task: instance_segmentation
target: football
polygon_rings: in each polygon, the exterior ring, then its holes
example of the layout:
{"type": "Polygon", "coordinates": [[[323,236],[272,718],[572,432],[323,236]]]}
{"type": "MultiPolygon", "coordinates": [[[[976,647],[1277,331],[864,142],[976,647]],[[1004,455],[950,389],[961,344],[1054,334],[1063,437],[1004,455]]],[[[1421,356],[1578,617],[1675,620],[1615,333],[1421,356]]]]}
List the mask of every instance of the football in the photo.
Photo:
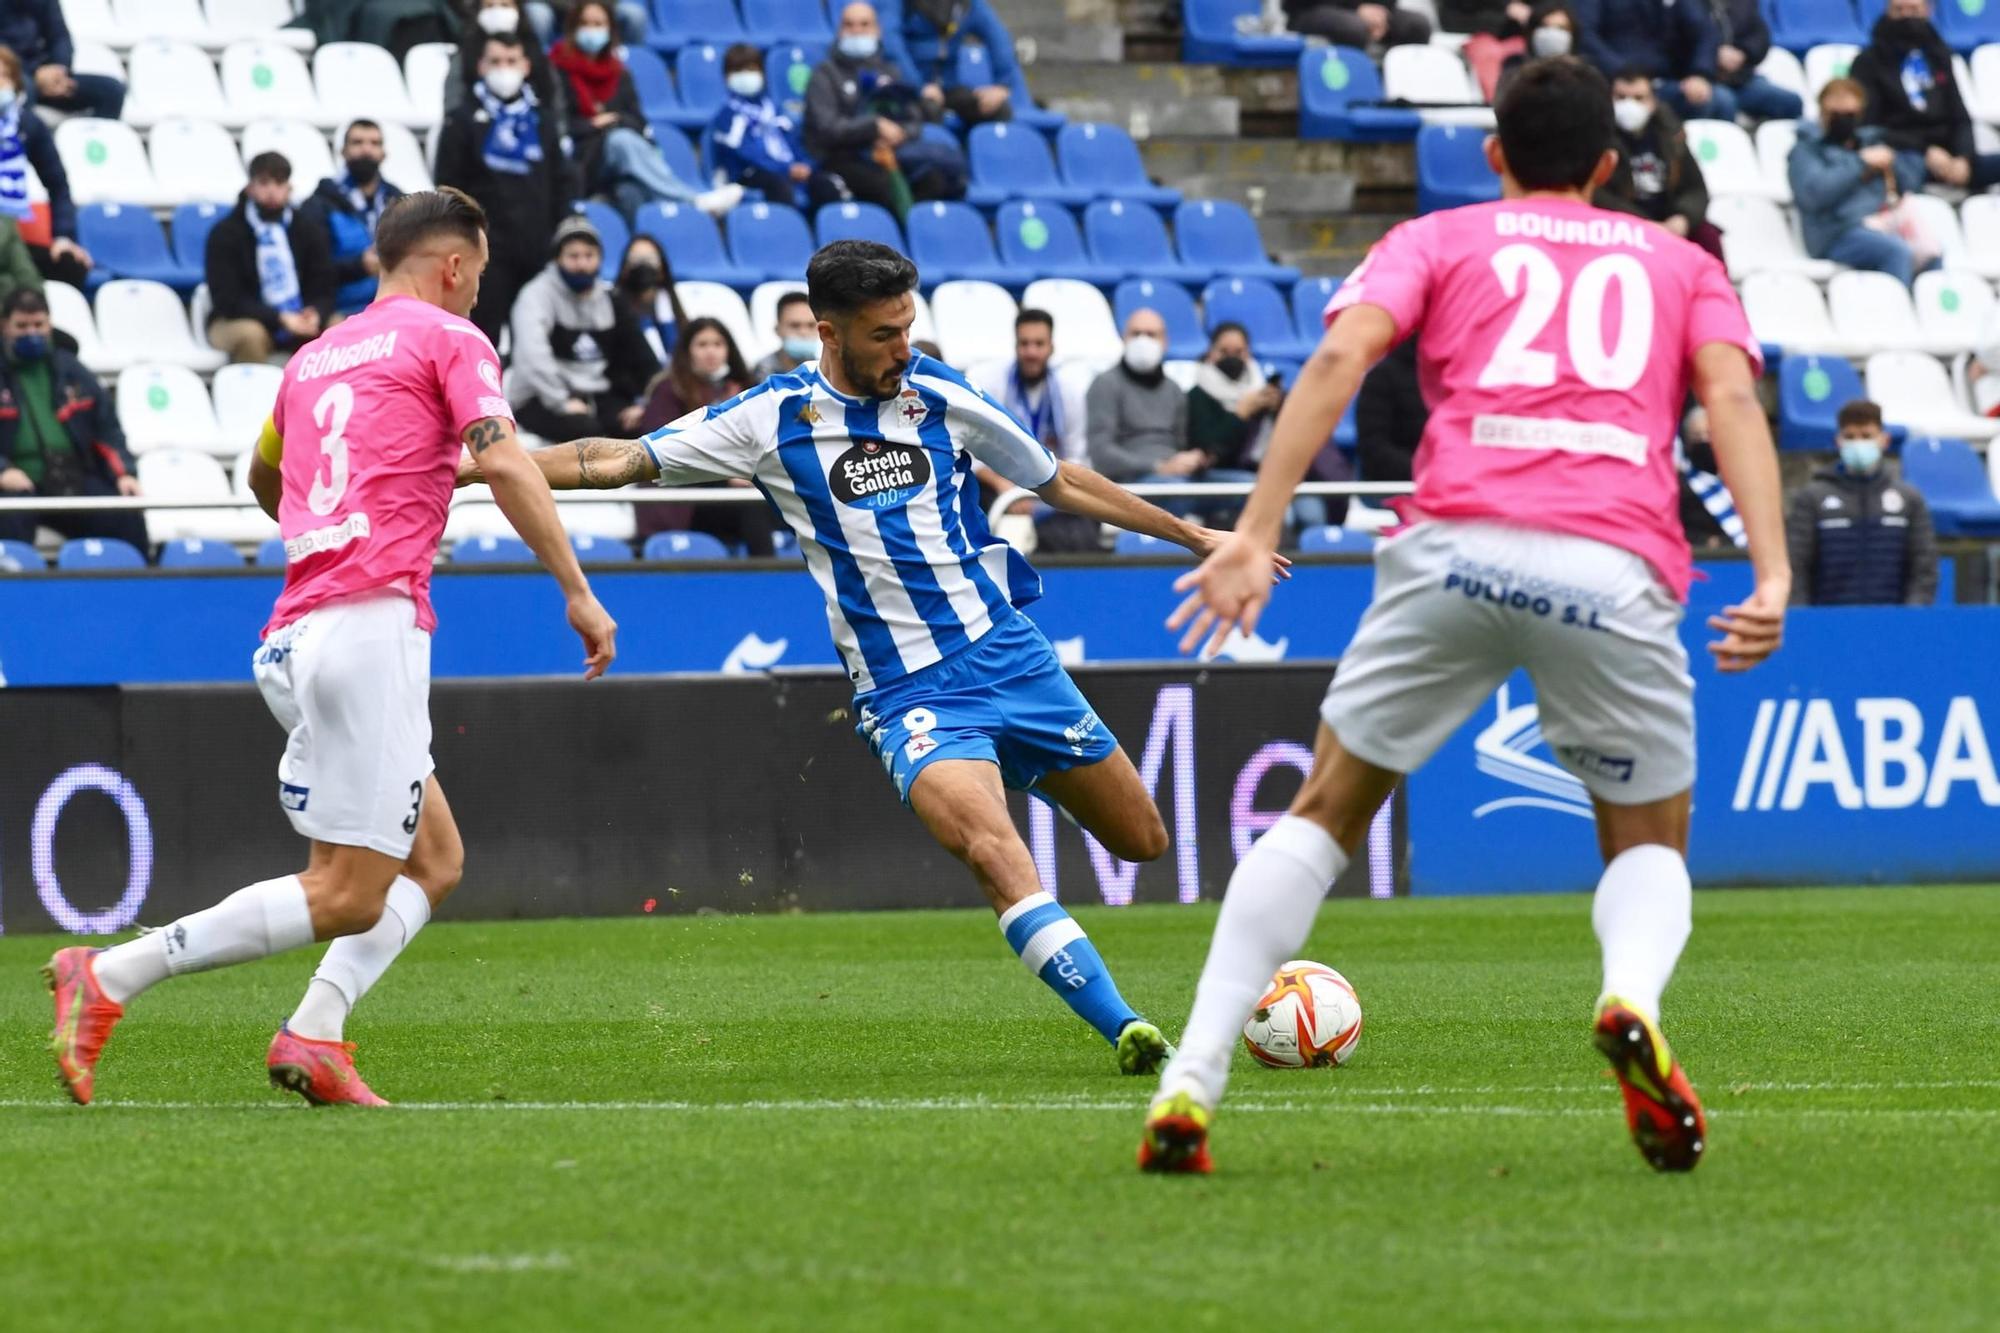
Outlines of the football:
{"type": "Polygon", "coordinates": [[[1258,1061],[1273,1068],[1297,1068],[1344,1064],[1357,1048],[1363,1025],[1362,1009],[1354,988],[1338,971],[1313,961],[1295,960],[1281,965],[1244,1028],[1244,1044],[1258,1061]]]}

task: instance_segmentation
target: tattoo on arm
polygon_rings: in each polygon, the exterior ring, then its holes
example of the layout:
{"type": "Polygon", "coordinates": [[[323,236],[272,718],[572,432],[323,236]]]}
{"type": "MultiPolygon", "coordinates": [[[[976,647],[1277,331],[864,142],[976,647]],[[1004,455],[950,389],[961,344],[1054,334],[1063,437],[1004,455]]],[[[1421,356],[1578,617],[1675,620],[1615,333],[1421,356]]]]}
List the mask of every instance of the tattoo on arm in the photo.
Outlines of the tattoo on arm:
{"type": "Polygon", "coordinates": [[[594,438],[575,441],[574,445],[580,486],[592,489],[612,489],[649,478],[655,474],[650,452],[638,441],[594,438]]]}
{"type": "Polygon", "coordinates": [[[508,433],[509,424],[497,418],[485,418],[475,423],[470,429],[467,443],[473,455],[478,456],[508,433]]]}

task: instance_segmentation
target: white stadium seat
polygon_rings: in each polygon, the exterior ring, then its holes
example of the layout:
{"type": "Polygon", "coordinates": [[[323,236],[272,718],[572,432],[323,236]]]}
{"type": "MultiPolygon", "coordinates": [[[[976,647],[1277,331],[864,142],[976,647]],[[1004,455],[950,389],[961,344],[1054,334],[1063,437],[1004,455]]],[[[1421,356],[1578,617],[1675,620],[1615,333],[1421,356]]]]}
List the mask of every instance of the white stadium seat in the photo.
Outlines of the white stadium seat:
{"type": "Polygon", "coordinates": [[[169,117],[186,117],[221,122],[229,115],[214,66],[207,54],[190,42],[150,39],[133,46],[129,58],[129,90],[122,119],[143,129],[169,117]]]}
{"type": "Polygon", "coordinates": [[[572,536],[583,535],[620,541],[631,541],[636,533],[636,505],[622,503],[583,502],[567,500],[566,493],[557,495],[557,513],[565,531],[572,536]]]}
{"type": "Polygon", "coordinates": [[[1974,50],[1969,65],[1974,85],[1964,93],[1968,111],[1974,120],[1991,125],[2000,125],[2000,44],[1986,44],[1974,50]]]}
{"type": "Polygon", "coordinates": [[[61,0],[65,23],[75,43],[96,43],[119,49],[129,46],[137,39],[136,35],[121,32],[112,12],[110,0],[61,0]]]}
{"type": "Polygon", "coordinates": [[[911,295],[915,306],[915,315],[909,336],[913,342],[926,341],[935,346],[941,346],[932,310],[930,303],[921,291],[913,291],[911,295]]]}
{"type": "Polygon", "coordinates": [[[1019,306],[1006,290],[992,283],[974,280],[954,280],[939,284],[931,293],[930,302],[936,323],[937,339],[947,363],[958,367],[985,359],[1012,356],[1014,345],[1013,325],[1019,306]]]}
{"type": "Polygon", "coordinates": [[[208,21],[199,0],[111,0],[111,11],[115,24],[130,42],[139,43],[155,40],[199,42],[207,35],[208,21]]]}
{"type": "Polygon", "coordinates": [[[392,55],[382,47],[360,42],[331,42],[317,48],[312,58],[312,71],[321,114],[319,124],[331,128],[359,116],[424,129],[437,122],[422,120],[410,101],[401,70],[392,55]]]}
{"type": "Polygon", "coordinates": [[[424,43],[412,47],[404,58],[403,72],[411,104],[419,118],[416,125],[433,126],[441,123],[444,115],[444,94],[451,64],[457,54],[457,47],[450,43],[424,43]]]}
{"type": "Polygon", "coordinates": [[[82,204],[115,202],[147,207],[165,206],[170,200],[155,179],[145,147],[134,129],[123,122],[72,116],[56,127],[55,140],[75,202],[82,204]]]}
{"type": "Polygon", "coordinates": [[[1960,222],[1966,240],[1969,266],[1988,279],[2000,278],[2000,195],[1981,194],[1966,199],[1960,211],[1960,222]]]}
{"type": "Polygon", "coordinates": [[[1425,123],[1456,124],[1492,127],[1494,115],[1462,59],[1452,51],[1433,46],[1407,45],[1390,48],[1383,56],[1384,93],[1389,101],[1406,101],[1417,107],[1425,123]]]}
{"type": "Polygon", "coordinates": [[[97,292],[95,311],[99,332],[110,354],[123,358],[124,365],[151,362],[177,365],[205,373],[218,369],[227,360],[220,352],[198,345],[191,333],[188,314],[171,288],[151,281],[121,279],[108,282],[97,292]]]}
{"type": "Polygon", "coordinates": [[[205,0],[209,32],[205,42],[213,49],[219,50],[238,40],[251,39],[275,40],[303,51],[311,51],[316,40],[309,29],[282,26],[293,20],[294,0],[205,0]]]}
{"type": "Polygon", "coordinates": [[[750,326],[760,349],[754,356],[747,345],[743,350],[746,359],[754,361],[779,349],[779,342],[776,331],[778,301],[781,297],[790,292],[804,293],[807,289],[804,283],[793,280],[778,280],[761,283],[753,291],[748,306],[750,326]]]}
{"type": "Polygon", "coordinates": [[[1806,85],[1806,102],[1809,110],[1816,105],[1820,90],[1833,78],[1847,76],[1853,60],[1860,48],[1854,44],[1832,43],[1815,46],[1807,52],[1804,63],[1806,85]]]}
{"type": "Polygon", "coordinates": [[[88,369],[99,375],[115,373],[131,363],[130,357],[114,353],[104,346],[88,301],[81,291],[67,283],[51,280],[45,284],[44,294],[50,309],[52,324],[78,341],[78,357],[88,369]]]}
{"type": "Polygon", "coordinates": [[[1944,355],[1965,348],[1933,343],[1920,329],[1909,289],[1894,277],[1878,272],[1851,270],[1839,273],[1828,283],[1828,301],[1835,328],[1843,336],[1874,351],[1912,350],[1944,355]]]}
{"type": "Polygon", "coordinates": [[[1808,258],[1782,210],[1768,198],[1740,195],[1719,195],[1712,198],[1707,219],[1722,230],[1727,267],[1732,278],[1739,281],[1755,272],[1798,272],[1814,278],[1830,277],[1836,267],[1828,261],[1808,258]]]}
{"type": "Polygon", "coordinates": [[[1760,342],[1780,345],[1787,355],[1808,353],[1844,357],[1865,353],[1867,348],[1859,347],[1836,331],[1819,285],[1801,273],[1756,273],[1746,278],[1741,285],[1741,299],[1753,332],[1760,342]]]}
{"type": "Polygon", "coordinates": [[[1772,191],[1760,166],[1757,153],[1748,134],[1734,122],[1706,119],[1691,119],[1685,123],[1686,141],[1698,164],[1704,183],[1711,194],[1761,195],[1777,199],[1789,197],[1789,190],[1781,196],[1772,191]]]}
{"type": "MultiPolygon", "coordinates": [[[[433,176],[422,145],[410,129],[392,121],[378,121],[383,136],[385,155],[382,171],[383,177],[405,192],[427,191],[434,188],[433,176]]],[[[346,128],[344,124],[334,137],[336,147],[344,141],[346,128]]],[[[616,263],[616,257],[607,256],[607,262],[616,263]]]]}
{"type": "Polygon", "coordinates": [[[127,80],[128,74],[124,64],[117,53],[110,45],[100,42],[79,40],[73,42],[72,72],[76,74],[95,74],[116,78],[122,82],[127,80]]]}
{"type": "MultiPolygon", "coordinates": [[[[704,281],[677,281],[675,285],[682,307],[689,319],[708,317],[719,320],[729,332],[747,362],[754,362],[775,346],[775,337],[767,332],[761,338],[740,295],[727,285],[704,281]]],[[[616,257],[606,256],[606,266],[616,265],[616,257]]]]}
{"type": "Polygon", "coordinates": [[[1022,299],[1022,306],[1047,310],[1063,333],[1061,345],[1065,359],[1085,361],[1099,370],[1117,362],[1122,354],[1122,337],[1109,304],[1099,288],[1077,279],[1039,279],[1028,286],[1022,299]]]}
{"type": "Polygon", "coordinates": [[[2000,421],[1972,413],[1956,395],[1944,366],[1934,357],[1920,352],[1888,351],[1869,357],[1865,366],[1865,384],[1868,397],[1882,408],[1885,421],[1907,427],[1913,434],[1984,441],[2000,431],[2000,421]]]}
{"type": "Polygon", "coordinates": [[[175,118],[161,121],[148,136],[151,161],[163,193],[171,196],[171,204],[233,201],[245,185],[246,173],[233,136],[216,122],[175,118]]]}
{"type": "Polygon", "coordinates": [[[1789,51],[1774,45],[1756,71],[1775,85],[1797,95],[1803,100],[1807,99],[1807,81],[1803,67],[1797,57],[1789,51]]]}
{"type": "Polygon", "coordinates": [[[222,83],[229,113],[225,122],[236,128],[265,119],[295,119],[329,127],[323,119],[307,64],[296,50],[275,40],[250,40],[233,43],[221,54],[222,83]]]}
{"type": "Polygon", "coordinates": [[[292,168],[292,182],[295,200],[302,202],[316,188],[319,181],[335,173],[334,158],[326,135],[306,122],[295,120],[276,120],[255,122],[244,129],[241,139],[241,150],[246,171],[249,162],[262,152],[273,151],[284,156],[292,168]]]}
{"type": "Polygon", "coordinates": [[[210,398],[199,376],[184,366],[143,362],[126,368],[117,378],[117,414],[130,448],[136,454],[163,447],[232,453],[242,445],[238,440],[224,450],[210,398]]]}
{"type": "Polygon", "coordinates": [[[1772,120],[1758,125],[1755,136],[1755,147],[1767,193],[1778,202],[1789,205],[1793,200],[1789,176],[1789,157],[1797,138],[1797,122],[1772,120]]]}
{"type": "Polygon", "coordinates": [[[283,372],[279,367],[263,364],[230,364],[218,369],[213,380],[213,404],[221,446],[240,449],[254,443],[274,406],[283,372]]]}
{"type": "MultiPolygon", "coordinates": [[[[202,452],[183,449],[157,449],[138,456],[138,480],[147,497],[162,500],[230,500],[236,497],[221,460],[202,452]]],[[[277,524],[255,508],[218,509],[150,510],[145,514],[149,537],[154,543],[186,538],[252,544],[280,534],[277,524]]]]}
{"type": "Polygon", "coordinates": [[[1942,266],[1949,269],[1968,269],[1972,267],[1965,236],[1958,214],[1949,201],[1934,195],[1918,192],[1906,196],[1907,205],[1917,213],[1939,248],[1942,266]]]}
{"type": "Polygon", "coordinates": [[[1976,351],[1996,303],[1992,287],[1975,273],[1961,269],[1947,268],[1920,274],[1915,281],[1913,300],[1920,329],[1927,344],[1957,352],[1976,351]]]}

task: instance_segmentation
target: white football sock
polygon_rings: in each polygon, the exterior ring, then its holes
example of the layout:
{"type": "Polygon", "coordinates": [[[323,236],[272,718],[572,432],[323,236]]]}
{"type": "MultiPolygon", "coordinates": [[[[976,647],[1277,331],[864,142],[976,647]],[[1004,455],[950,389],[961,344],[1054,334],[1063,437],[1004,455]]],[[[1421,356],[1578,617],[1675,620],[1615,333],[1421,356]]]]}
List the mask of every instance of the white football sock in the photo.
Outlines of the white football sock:
{"type": "Polygon", "coordinates": [[[1592,922],[1603,952],[1603,997],[1614,996],[1641,1009],[1648,1016],[1658,1020],[1660,999],[1691,932],[1691,880],[1682,854],[1664,845],[1649,844],[1627,849],[1608,864],[1597,889],[1592,910],[1592,922]]]}
{"type": "Polygon", "coordinates": [[[170,975],[207,970],[260,958],[312,943],[314,934],[304,886],[296,874],[245,886],[209,909],[186,916],[161,929],[98,953],[94,961],[95,975],[109,998],[122,1004],[170,975]]]}
{"type": "Polygon", "coordinates": [[[390,886],[383,914],[368,931],[335,939],[325,954],[301,1002],[286,1026],[295,1034],[310,1039],[334,1041],[342,1040],[345,1018],[429,919],[430,903],[422,887],[406,876],[399,875],[390,886]]]}
{"type": "Polygon", "coordinates": [[[1162,1074],[1161,1097],[1186,1091],[1211,1108],[1220,1101],[1228,1079],[1229,1066],[1244,1025],[1279,965],[1296,956],[1309,934],[1321,902],[1348,860],[1329,832],[1312,820],[1287,814],[1262,836],[1233,872],[1198,988],[1195,1003],[1175,1056],[1162,1074]]]}

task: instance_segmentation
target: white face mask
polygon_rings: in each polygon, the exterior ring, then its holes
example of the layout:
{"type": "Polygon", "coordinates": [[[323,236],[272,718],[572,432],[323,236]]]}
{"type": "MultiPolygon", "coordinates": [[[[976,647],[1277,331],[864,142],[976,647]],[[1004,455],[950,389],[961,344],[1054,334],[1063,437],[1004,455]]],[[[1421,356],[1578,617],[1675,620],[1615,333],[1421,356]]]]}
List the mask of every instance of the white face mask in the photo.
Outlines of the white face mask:
{"type": "Polygon", "coordinates": [[[874,57],[879,49],[879,37],[875,34],[842,34],[838,40],[838,49],[851,59],[864,60],[874,57]]]}
{"type": "Polygon", "coordinates": [[[729,369],[728,364],[724,362],[710,369],[696,369],[696,375],[707,383],[718,383],[726,379],[729,369]]]}
{"type": "Polygon", "coordinates": [[[19,100],[18,90],[10,86],[0,85],[0,114],[4,114],[14,109],[19,100]]]}
{"type": "Polygon", "coordinates": [[[1539,58],[1546,58],[1567,55],[1572,51],[1573,35],[1569,30],[1551,26],[1545,26],[1534,31],[1531,38],[1531,44],[1534,55],[1539,58]]]}
{"type": "Polygon", "coordinates": [[[506,7],[481,9],[476,18],[479,27],[486,33],[492,35],[516,33],[520,22],[520,13],[518,9],[506,7]]]}
{"type": "Polygon", "coordinates": [[[764,91],[765,79],[761,73],[753,71],[738,71],[727,76],[726,85],[731,93],[747,98],[757,97],[764,91]]]}
{"type": "Polygon", "coordinates": [[[483,75],[483,81],[490,92],[502,102],[512,101],[520,92],[525,81],[525,72],[512,68],[496,68],[483,75]]]}
{"type": "Polygon", "coordinates": [[[1642,100],[1635,98],[1619,98],[1614,101],[1614,117],[1619,128],[1625,133],[1635,135],[1642,131],[1651,118],[1651,108],[1642,100]]]}
{"type": "Polygon", "coordinates": [[[1124,364],[1136,374],[1147,375],[1158,369],[1164,360],[1165,347],[1161,340],[1150,335],[1134,335],[1126,341],[1123,356],[1124,364]]]}

